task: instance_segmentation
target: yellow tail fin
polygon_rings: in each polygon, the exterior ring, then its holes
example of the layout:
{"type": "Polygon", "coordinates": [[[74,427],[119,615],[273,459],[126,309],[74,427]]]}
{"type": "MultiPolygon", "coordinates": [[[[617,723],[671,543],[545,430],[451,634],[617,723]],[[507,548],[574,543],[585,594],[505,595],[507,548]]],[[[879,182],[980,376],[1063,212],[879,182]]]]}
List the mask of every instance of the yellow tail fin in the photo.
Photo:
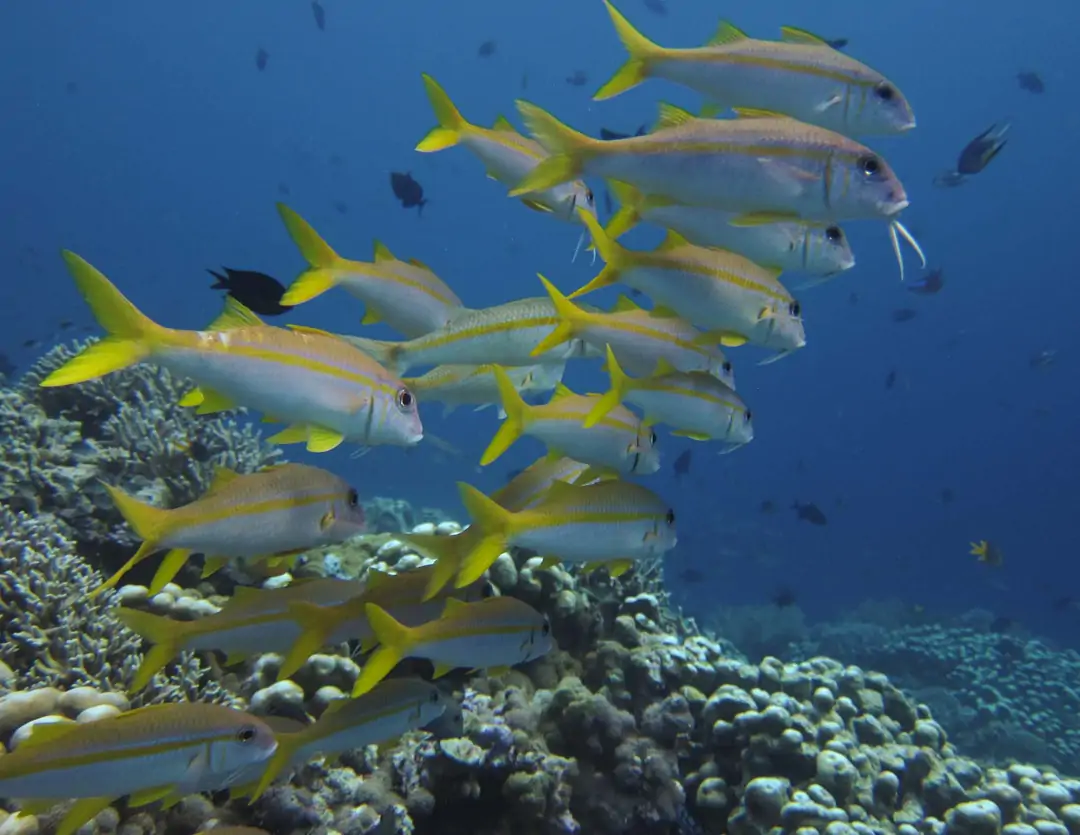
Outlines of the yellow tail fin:
{"type": "Polygon", "coordinates": [[[435,152],[454,146],[460,142],[462,131],[471,126],[459,112],[446,92],[430,75],[422,74],[424,85],[439,126],[431,130],[414,149],[421,152],[435,152]]]}
{"type": "Polygon", "coordinates": [[[458,572],[464,559],[478,541],[478,530],[471,528],[454,536],[413,534],[401,534],[399,538],[410,544],[421,553],[437,561],[422,598],[425,602],[435,597],[458,572]]]}
{"type": "Polygon", "coordinates": [[[380,645],[365,664],[352,692],[352,697],[355,698],[371,690],[390,673],[393,669],[407,654],[411,647],[415,643],[414,630],[401,624],[383,609],[374,603],[367,603],[365,609],[368,621],[380,645]]]}
{"type": "Polygon", "coordinates": [[[499,365],[494,365],[493,370],[506,416],[482,457],[479,464],[485,466],[495,461],[523,434],[530,409],[504,370],[499,365]]]}
{"type": "Polygon", "coordinates": [[[139,538],[143,540],[136,553],[113,575],[100,586],[92,592],[92,596],[114,587],[122,577],[136,565],[160,549],[159,540],[166,533],[170,511],[140,501],[114,486],[101,482],[120,513],[139,538]]]}
{"type": "Polygon", "coordinates": [[[662,48],[641,34],[608,0],[604,0],[606,6],[620,40],[630,56],[626,63],[616,71],[613,77],[594,94],[593,99],[597,101],[611,98],[636,86],[648,77],[650,61],[662,48]]]}
{"type": "Polygon", "coordinates": [[[462,562],[456,582],[457,588],[463,588],[478,580],[506,549],[514,517],[512,513],[472,486],[462,482],[458,484],[461,499],[472,522],[470,530],[475,527],[478,532],[474,541],[475,545],[462,562]]]}
{"type": "MultiPolygon", "coordinates": [[[[258,782],[252,789],[249,784],[250,794],[247,803],[254,803],[270,786],[273,782],[290,763],[298,750],[305,744],[311,741],[312,734],[306,731],[316,726],[312,724],[301,730],[292,732],[285,732],[275,729],[274,737],[278,744],[274,753],[268,761],[264,771],[258,782]]],[[[237,799],[247,793],[242,786],[233,787],[229,800],[237,799]]]]}
{"type": "Polygon", "coordinates": [[[150,583],[148,588],[151,595],[155,595],[174,579],[176,575],[184,566],[191,554],[190,550],[182,548],[176,548],[167,552],[150,583]]]}
{"type": "Polygon", "coordinates": [[[134,632],[152,644],[137,671],[130,687],[131,692],[136,692],[147,686],[154,675],[179,654],[187,629],[187,625],[167,617],[155,615],[143,611],[121,607],[116,612],[117,619],[134,632]]]}
{"type": "Polygon", "coordinates": [[[297,305],[315,298],[335,286],[337,279],[332,271],[336,267],[340,267],[344,261],[314,229],[311,225],[297,213],[283,203],[278,203],[277,208],[290,236],[311,268],[300,275],[287,290],[281,301],[283,305],[297,305]]]}
{"type": "Polygon", "coordinates": [[[337,606],[331,607],[317,605],[309,601],[295,601],[288,606],[289,616],[302,630],[300,635],[287,652],[277,675],[277,681],[281,681],[290,677],[305,664],[310,656],[317,653],[328,641],[329,637],[337,627],[340,621],[336,614],[341,610],[337,606]]]}
{"type": "Polygon", "coordinates": [[[62,366],[51,373],[39,384],[43,387],[59,387],[92,380],[133,365],[147,358],[160,338],[168,330],[155,323],[139,311],[104,275],[75,253],[64,250],[62,255],[79,291],[87,302],[98,323],[108,333],[105,338],[89,346],[62,366]]]}
{"type": "Polygon", "coordinates": [[[590,314],[575,305],[542,275],[538,274],[540,280],[549,294],[559,321],[554,330],[533,349],[531,356],[538,356],[571,339],[590,314]]]}
{"type": "Polygon", "coordinates": [[[620,403],[625,394],[631,380],[626,375],[618,364],[611,346],[607,344],[606,349],[607,370],[610,378],[610,388],[599,400],[583,421],[583,426],[587,428],[594,426],[606,415],[620,403]]]}
{"type": "Polygon", "coordinates": [[[516,104],[530,133],[552,155],[540,163],[509,193],[512,198],[531,192],[544,190],[574,179],[581,175],[584,161],[594,147],[603,143],[569,127],[544,110],[526,101],[518,100],[516,104]]]}
{"type": "Polygon", "coordinates": [[[641,210],[645,196],[635,187],[619,181],[609,181],[608,185],[620,204],[619,208],[609,221],[605,229],[605,234],[614,241],[629,231],[641,221],[641,210]]]}
{"type": "Polygon", "coordinates": [[[579,217],[588,230],[596,249],[606,264],[598,275],[588,283],[571,294],[568,298],[572,299],[598,289],[618,283],[621,266],[626,262],[628,251],[608,235],[600,225],[596,218],[579,210],[579,217]]]}

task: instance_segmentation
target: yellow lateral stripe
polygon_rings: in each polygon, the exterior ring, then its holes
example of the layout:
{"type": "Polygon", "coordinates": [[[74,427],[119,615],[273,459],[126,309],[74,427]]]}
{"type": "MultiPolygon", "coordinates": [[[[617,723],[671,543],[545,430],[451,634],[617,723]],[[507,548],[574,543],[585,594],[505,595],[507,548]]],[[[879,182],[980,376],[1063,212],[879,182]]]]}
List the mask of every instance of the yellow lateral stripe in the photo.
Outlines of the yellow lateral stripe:
{"type": "Polygon", "coordinates": [[[556,315],[541,317],[536,317],[525,319],[516,319],[500,323],[480,325],[474,327],[448,333],[438,336],[433,334],[421,337],[416,342],[416,350],[424,350],[434,347],[439,347],[475,337],[498,333],[509,332],[547,325],[556,326],[560,322],[556,315]]]}
{"type": "MultiPolygon", "coordinates": [[[[421,292],[438,301],[455,306],[459,304],[457,300],[445,296],[441,287],[434,286],[422,280],[413,278],[398,272],[394,267],[380,267],[376,265],[370,265],[366,262],[348,261],[349,266],[354,264],[362,266],[364,270],[358,270],[355,274],[346,270],[342,270],[346,277],[356,275],[368,278],[384,279],[391,283],[403,285],[421,292]]],[[[423,269],[407,262],[397,262],[406,267],[419,270],[423,269]]]]}
{"type": "Polygon", "coordinates": [[[693,140],[674,138],[666,141],[662,135],[647,134],[641,137],[633,137],[622,142],[633,142],[632,146],[618,146],[618,142],[601,143],[600,147],[615,146],[606,151],[606,156],[625,156],[678,153],[695,154],[738,154],[759,158],[764,157],[801,158],[823,163],[837,157],[846,162],[854,162],[869,152],[863,149],[851,150],[835,146],[810,148],[779,144],[764,144],[746,145],[730,141],[708,140],[693,140]]]}
{"type": "Polygon", "coordinates": [[[283,498],[267,499],[225,507],[215,512],[208,511],[191,505],[191,512],[177,515],[178,523],[170,529],[175,533],[178,527],[196,527],[200,525],[214,523],[237,516],[252,516],[264,513],[270,513],[323,503],[327,503],[346,498],[346,494],[337,492],[283,498]]]}
{"type": "Polygon", "coordinates": [[[566,525],[587,524],[606,525],[654,520],[660,523],[665,517],[654,511],[598,511],[584,510],[576,511],[560,509],[549,517],[545,516],[542,509],[535,508],[524,512],[541,517],[534,520],[530,515],[527,524],[522,525],[521,533],[542,529],[551,529],[566,525]]]}
{"type": "Polygon", "coordinates": [[[798,74],[803,74],[830,80],[840,81],[858,87],[872,87],[878,82],[839,68],[834,69],[786,58],[775,58],[744,53],[712,51],[708,47],[686,50],[670,50],[676,54],[664,56],[666,60],[685,61],[689,63],[703,63],[712,64],[725,63],[754,66],[761,68],[787,71],[798,74]]]}
{"type": "Polygon", "coordinates": [[[634,253],[635,266],[639,266],[677,270],[695,275],[712,278],[747,289],[757,291],[774,299],[786,302],[792,301],[791,297],[776,290],[774,286],[736,272],[703,264],[690,259],[680,259],[669,254],[638,251],[634,253]]]}
{"type": "Polygon", "coordinates": [[[595,327],[628,332],[636,335],[650,337],[677,347],[703,355],[708,353],[704,347],[699,344],[685,339],[669,331],[651,327],[648,324],[620,319],[602,320],[595,327]]]}

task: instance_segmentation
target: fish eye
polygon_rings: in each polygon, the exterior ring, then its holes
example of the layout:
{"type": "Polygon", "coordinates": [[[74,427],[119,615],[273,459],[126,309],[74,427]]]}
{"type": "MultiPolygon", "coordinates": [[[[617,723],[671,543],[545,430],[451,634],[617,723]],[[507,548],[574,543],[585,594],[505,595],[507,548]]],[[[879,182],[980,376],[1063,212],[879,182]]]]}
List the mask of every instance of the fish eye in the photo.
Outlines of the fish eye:
{"type": "Polygon", "coordinates": [[[722,371],[726,374],[731,374],[733,370],[732,362],[726,361],[721,365],[722,371]]]}
{"type": "Polygon", "coordinates": [[[875,94],[883,101],[888,102],[892,100],[895,96],[895,90],[888,82],[882,82],[877,84],[874,90],[875,94]]]}
{"type": "Polygon", "coordinates": [[[873,156],[863,156],[858,161],[858,166],[863,173],[868,177],[872,177],[880,173],[881,169],[881,164],[877,157],[873,156]]]}
{"type": "Polygon", "coordinates": [[[548,636],[551,630],[550,623],[545,616],[544,622],[541,628],[541,632],[543,636],[548,636]]]}
{"type": "Polygon", "coordinates": [[[481,598],[489,598],[495,596],[495,587],[489,582],[485,582],[481,590],[481,598]]]}
{"type": "Polygon", "coordinates": [[[839,226],[830,226],[825,229],[825,238],[830,242],[837,243],[843,240],[843,233],[839,226]]]}
{"type": "Polygon", "coordinates": [[[675,514],[673,510],[669,509],[666,515],[665,519],[668,526],[672,526],[675,522],[675,514]]]}
{"type": "Polygon", "coordinates": [[[358,495],[358,491],[354,488],[350,488],[347,495],[347,500],[350,507],[353,508],[357,507],[359,498],[358,495]]]}
{"type": "Polygon", "coordinates": [[[594,193],[590,188],[586,187],[585,192],[588,205],[592,208],[595,204],[595,198],[594,193]]]}
{"type": "Polygon", "coordinates": [[[744,411],[744,423],[750,424],[752,417],[752,411],[748,409],[744,411]]]}
{"type": "Polygon", "coordinates": [[[435,690],[431,695],[430,700],[433,703],[437,703],[441,700],[441,695],[440,691],[435,690]]]}
{"type": "Polygon", "coordinates": [[[236,735],[237,740],[242,743],[246,743],[252,741],[256,736],[256,729],[250,725],[245,725],[239,729],[236,735]]]}
{"type": "Polygon", "coordinates": [[[655,446],[658,441],[658,437],[656,431],[650,431],[650,445],[655,446]]]}
{"type": "Polygon", "coordinates": [[[789,305],[789,311],[792,316],[797,317],[801,315],[801,307],[800,302],[794,301],[789,305]]]}
{"type": "Polygon", "coordinates": [[[408,410],[412,408],[415,402],[413,394],[406,388],[398,389],[396,400],[398,407],[403,410],[408,410]]]}

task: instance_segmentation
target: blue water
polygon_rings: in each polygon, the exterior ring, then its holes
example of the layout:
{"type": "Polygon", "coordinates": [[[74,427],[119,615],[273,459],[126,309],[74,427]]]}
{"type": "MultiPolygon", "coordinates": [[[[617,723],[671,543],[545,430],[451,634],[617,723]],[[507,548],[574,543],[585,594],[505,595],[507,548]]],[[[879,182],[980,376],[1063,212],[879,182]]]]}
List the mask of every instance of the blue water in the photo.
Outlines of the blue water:
{"type": "MultiPolygon", "coordinates": [[[[741,393],[755,411],[756,441],[723,459],[710,446],[694,445],[693,474],[677,485],[668,467],[689,442],[664,437],[665,471],[648,482],[678,508],[683,540],[671,558],[673,588],[690,609],[767,600],[779,585],[790,585],[812,617],[831,615],[867,597],[897,596],[938,611],[982,606],[1060,640],[1076,642],[1078,619],[1048,606],[1056,596],[1080,593],[1074,529],[1080,467],[1075,417],[1080,293],[1074,263],[1077,185],[1074,39],[1080,8],[1057,1],[1008,7],[917,1],[873,7],[847,0],[808,11],[802,3],[770,2],[741,7],[734,22],[756,36],[772,37],[785,22],[851,41],[848,51],[893,78],[914,105],[919,128],[904,137],[874,141],[904,181],[913,203],[904,218],[949,281],[941,295],[922,299],[904,290],[881,224],[849,224],[859,266],[830,285],[801,293],[810,345],[793,357],[761,369],[751,348],[734,352],[741,393]],[[962,188],[942,192],[929,185],[969,138],[1005,116],[1014,120],[1008,147],[988,169],[962,188]],[[1003,548],[1005,565],[991,570],[967,554],[969,540],[983,537],[1003,548]],[[826,528],[799,523],[787,506],[795,499],[816,502],[830,519],[826,528]],[[1012,76],[1021,67],[1039,70],[1048,85],[1043,97],[1021,91],[1012,76]],[[1027,359],[1044,348],[1059,351],[1054,366],[1032,370],[1027,359]],[[691,566],[708,580],[688,590],[676,576],[691,566]],[[900,306],[919,310],[914,321],[894,325],[889,313],[900,306]],[[766,497],[777,502],[776,515],[757,512],[766,497]],[[938,497],[946,486],[957,496],[948,507],[938,497]],[[895,367],[898,384],[886,391],[884,377],[895,367]]],[[[596,273],[587,257],[569,262],[579,231],[510,202],[463,148],[425,156],[411,150],[434,122],[418,76],[432,73],[469,119],[488,124],[524,95],[583,131],[632,130],[651,119],[661,98],[694,108],[697,96],[659,81],[598,105],[589,96],[625,58],[601,3],[566,0],[532,4],[326,1],[327,31],[316,29],[308,0],[171,3],[36,1],[0,9],[0,272],[0,349],[24,368],[44,347],[22,349],[24,340],[55,341],[59,321],[93,324],[55,252],[67,246],[99,266],[148,315],[173,327],[200,328],[220,310],[206,267],[266,270],[286,282],[303,266],[274,209],[280,182],[292,191],[286,199],[344,255],[367,259],[376,236],[400,256],[425,260],[473,307],[541,293],[538,270],[569,291],[596,273]],[[390,170],[411,170],[431,199],[421,219],[397,205],[387,184],[390,170]],[[564,81],[576,69],[590,76],[584,88],[564,81]],[[477,46],[496,39],[496,55],[478,58],[477,46]],[[270,53],[265,73],[254,67],[259,47],[270,53]]],[[[497,425],[492,411],[443,419],[437,406],[424,412],[426,429],[460,448],[462,457],[381,448],[358,460],[339,450],[317,460],[353,479],[364,494],[400,495],[461,514],[453,482],[465,479],[488,491],[542,451],[527,439],[483,473],[474,465],[497,425]]],[[[700,44],[716,27],[714,3],[672,0],[667,18],[626,0],[621,9],[656,42],[672,45],[700,44]]],[[[292,321],[359,333],[360,306],[338,290],[295,311],[292,321]]],[[[588,365],[574,367],[567,380],[578,391],[603,386],[603,375],[588,365]]],[[[626,242],[646,247],[658,234],[642,230],[626,242]]]]}

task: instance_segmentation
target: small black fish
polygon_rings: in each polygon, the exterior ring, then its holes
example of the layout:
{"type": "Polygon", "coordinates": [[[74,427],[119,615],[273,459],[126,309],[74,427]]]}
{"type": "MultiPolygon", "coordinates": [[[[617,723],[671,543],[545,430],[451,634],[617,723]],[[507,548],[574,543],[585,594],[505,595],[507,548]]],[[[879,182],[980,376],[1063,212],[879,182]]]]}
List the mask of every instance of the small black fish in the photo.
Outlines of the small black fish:
{"type": "Polygon", "coordinates": [[[796,593],[788,587],[780,587],[772,596],[771,601],[774,606],[779,609],[785,609],[795,605],[797,601],[796,593]]]}
{"type": "Polygon", "coordinates": [[[70,320],[61,320],[58,326],[61,331],[66,331],[74,327],[74,322],[70,320]]]}
{"type": "Polygon", "coordinates": [[[630,138],[632,136],[643,136],[646,132],[646,127],[642,124],[634,134],[626,134],[610,130],[602,127],[600,130],[600,139],[607,141],[630,138]]]}
{"type": "Polygon", "coordinates": [[[900,308],[893,311],[890,318],[895,323],[901,323],[910,321],[916,317],[917,313],[914,309],[908,308],[900,308]]]}
{"type": "Polygon", "coordinates": [[[796,499],[791,508],[796,511],[797,519],[808,522],[815,525],[822,526],[827,525],[828,521],[825,515],[813,502],[805,504],[801,504],[796,499]]]}
{"type": "Polygon", "coordinates": [[[997,634],[1003,634],[1009,632],[1015,624],[1014,620],[1006,616],[997,616],[991,623],[989,627],[990,632],[997,634]]]}
{"type": "Polygon", "coordinates": [[[1045,85],[1041,77],[1037,72],[1031,71],[1019,71],[1016,76],[1017,81],[1021,89],[1036,94],[1042,94],[1045,90],[1045,85]]]}
{"type": "Polygon", "coordinates": [[[317,0],[313,0],[312,5],[312,11],[317,26],[321,31],[325,31],[325,25],[326,21],[325,16],[325,9],[317,0]]]}
{"type": "Polygon", "coordinates": [[[937,268],[930,271],[921,279],[912,283],[907,286],[908,291],[920,295],[932,295],[938,293],[944,287],[945,281],[942,268],[937,268]]]}
{"type": "Polygon", "coordinates": [[[993,124],[968,143],[959,154],[956,170],[958,174],[968,176],[980,173],[999,152],[1004,148],[1007,143],[1005,136],[1010,127],[1010,122],[993,124]]]}
{"type": "Polygon", "coordinates": [[[940,500],[943,505],[949,505],[955,500],[955,493],[950,487],[945,487],[940,490],[940,500]]]}
{"type": "Polygon", "coordinates": [[[339,213],[343,215],[347,215],[349,211],[349,207],[347,202],[338,200],[340,201],[336,201],[332,204],[335,210],[339,213]]]}
{"type": "Polygon", "coordinates": [[[759,512],[766,514],[771,514],[775,512],[776,507],[775,502],[770,499],[764,499],[759,506],[759,512]]]}
{"type": "Polygon", "coordinates": [[[0,377],[12,378],[18,369],[6,354],[0,353],[0,377]]]}
{"type": "Polygon", "coordinates": [[[36,348],[41,345],[41,341],[32,337],[31,339],[26,340],[22,343],[22,347],[26,349],[36,348]]]}
{"type": "Polygon", "coordinates": [[[497,42],[494,40],[486,40],[477,48],[477,54],[479,57],[486,58],[490,57],[496,53],[497,49],[497,42]]]}
{"type": "Polygon", "coordinates": [[[65,86],[65,89],[68,94],[74,94],[78,92],[79,87],[77,81],[68,81],[65,86]]]}
{"type": "Polygon", "coordinates": [[[329,158],[329,162],[331,166],[336,167],[340,167],[344,166],[346,161],[343,157],[338,154],[334,153],[329,158]]]}
{"type": "Polygon", "coordinates": [[[896,382],[897,377],[897,373],[896,369],[892,369],[887,373],[885,380],[885,386],[886,390],[891,390],[894,386],[896,382]]]}
{"type": "Polygon", "coordinates": [[[401,203],[403,208],[407,209],[415,207],[418,209],[418,214],[422,216],[422,210],[428,201],[424,198],[423,187],[412,177],[411,172],[391,172],[390,181],[394,195],[401,203]]]}
{"type": "Polygon", "coordinates": [[[286,291],[286,287],[271,276],[255,271],[224,269],[225,276],[212,270],[207,271],[218,280],[210,288],[223,291],[257,314],[267,316],[279,315],[290,310],[291,306],[281,305],[281,300],[286,291]]]}
{"type": "Polygon", "coordinates": [[[269,54],[264,48],[259,48],[256,54],[255,59],[256,68],[260,71],[264,71],[267,65],[269,54]]]}
{"type": "Polygon", "coordinates": [[[830,47],[839,51],[845,48],[849,42],[849,38],[838,38],[834,39],[826,39],[825,42],[830,47]]]}
{"type": "Polygon", "coordinates": [[[585,71],[579,69],[566,78],[566,83],[572,86],[579,87],[583,86],[588,83],[588,77],[585,71]]]}
{"type": "Polygon", "coordinates": [[[692,461],[692,450],[686,449],[676,458],[673,464],[673,468],[677,481],[690,472],[692,461]]]}
{"type": "Polygon", "coordinates": [[[647,9],[660,16],[666,16],[668,13],[668,9],[665,0],[643,0],[644,4],[647,9]]]}

